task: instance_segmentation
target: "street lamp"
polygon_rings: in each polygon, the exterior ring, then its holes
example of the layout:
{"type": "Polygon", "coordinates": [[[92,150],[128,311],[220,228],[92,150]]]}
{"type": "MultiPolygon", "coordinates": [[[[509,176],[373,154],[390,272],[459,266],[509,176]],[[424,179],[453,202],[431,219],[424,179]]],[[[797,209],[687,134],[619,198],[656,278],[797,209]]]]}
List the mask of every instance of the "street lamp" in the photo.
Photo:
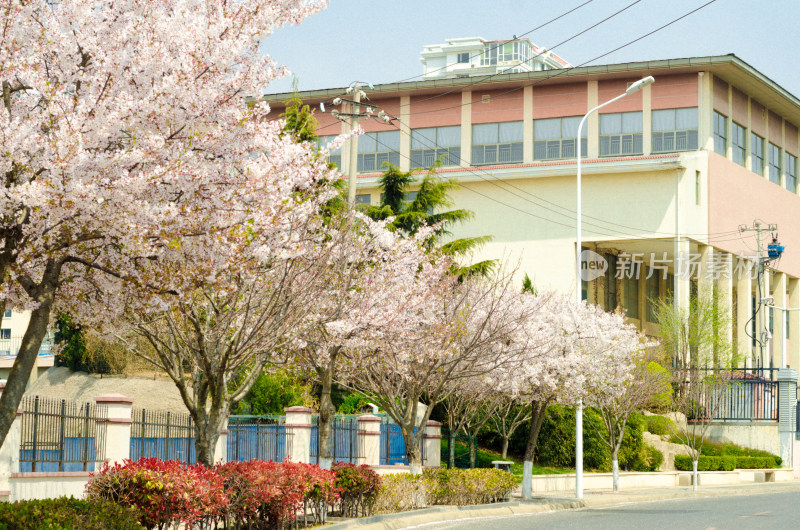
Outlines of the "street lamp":
{"type": "MultiPolygon", "coordinates": [[[[624,93],[589,110],[580,121],[576,138],[577,148],[577,196],[576,219],[576,300],[579,305],[582,301],[581,276],[581,256],[582,252],[581,229],[582,204],[581,199],[581,134],[585,122],[590,115],[602,108],[644,88],[655,81],[651,75],[635,82],[628,87],[624,93]]],[[[576,495],[578,499],[583,498],[583,439],[582,426],[583,406],[582,399],[579,399],[576,414],[576,495]]]]}

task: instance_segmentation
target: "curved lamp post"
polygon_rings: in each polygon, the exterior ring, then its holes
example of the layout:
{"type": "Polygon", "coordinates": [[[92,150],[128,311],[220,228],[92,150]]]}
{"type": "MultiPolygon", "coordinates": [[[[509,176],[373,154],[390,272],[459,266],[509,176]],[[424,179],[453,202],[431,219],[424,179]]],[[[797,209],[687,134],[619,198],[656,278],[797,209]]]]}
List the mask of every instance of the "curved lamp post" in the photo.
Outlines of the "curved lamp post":
{"type": "MultiPolygon", "coordinates": [[[[653,76],[648,76],[635,82],[622,94],[589,110],[580,121],[576,138],[577,148],[577,196],[576,219],[576,300],[579,305],[582,301],[581,276],[581,256],[582,252],[581,229],[582,206],[581,183],[581,134],[585,122],[591,114],[606,106],[640,90],[654,82],[653,76]]],[[[583,406],[582,399],[580,399],[576,411],[576,495],[578,499],[583,498],[583,435],[582,428],[583,406]]]]}

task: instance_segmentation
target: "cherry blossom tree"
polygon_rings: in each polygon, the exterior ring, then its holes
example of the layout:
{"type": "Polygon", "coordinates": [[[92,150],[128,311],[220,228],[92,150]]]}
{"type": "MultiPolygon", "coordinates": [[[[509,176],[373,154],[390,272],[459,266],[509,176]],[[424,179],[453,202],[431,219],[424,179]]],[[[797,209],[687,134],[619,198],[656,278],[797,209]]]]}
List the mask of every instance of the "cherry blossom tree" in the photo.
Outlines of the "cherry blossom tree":
{"type": "Polygon", "coordinates": [[[501,440],[501,457],[506,460],[508,453],[508,448],[510,439],[520,426],[531,420],[532,414],[531,403],[528,401],[521,402],[516,398],[501,392],[496,398],[497,406],[492,414],[490,418],[491,423],[500,436],[501,440]]]}
{"type": "Polygon", "coordinates": [[[296,369],[313,373],[321,388],[319,426],[321,467],[330,467],[333,457],[331,453],[332,423],[336,411],[331,398],[332,384],[341,379],[342,366],[349,366],[357,373],[358,352],[371,348],[376,340],[389,341],[415,331],[418,325],[418,310],[427,306],[438,290],[453,282],[447,275],[451,265],[449,259],[429,253],[426,242],[431,237],[431,228],[424,228],[412,237],[405,237],[388,229],[385,222],[376,222],[358,212],[344,219],[334,218],[330,223],[332,230],[328,244],[329,252],[315,258],[317,263],[324,263],[324,274],[313,304],[305,313],[302,335],[286,350],[286,361],[296,369]]]}
{"type": "Polygon", "coordinates": [[[332,173],[305,144],[280,135],[280,123],[266,123],[270,110],[265,104],[245,104],[244,96],[255,96],[284,70],[257,49],[261,41],[279,26],[296,23],[325,6],[322,0],[239,0],[235,2],[199,0],[104,2],[76,0],[65,2],[2,0],[2,34],[0,38],[0,86],[2,90],[0,175],[5,179],[0,214],[0,304],[31,311],[31,317],[0,403],[0,441],[5,439],[54,311],[64,306],[77,321],[116,316],[123,310],[110,294],[137,291],[144,305],[166,306],[195,299],[196,277],[180,277],[186,268],[168,266],[190,251],[218,275],[204,280],[208,285],[244,252],[267,263],[278,253],[303,254],[303,244],[293,240],[293,227],[318,211],[332,173]]]}
{"type": "Polygon", "coordinates": [[[474,468],[476,464],[477,435],[494,415],[500,404],[500,396],[495,390],[493,383],[490,378],[482,376],[454,381],[453,388],[443,403],[448,427],[450,432],[449,445],[449,467],[454,467],[455,451],[455,434],[461,431],[469,437],[469,449],[470,467],[474,468]]]}
{"type": "Polygon", "coordinates": [[[537,319],[530,321],[527,330],[530,335],[526,356],[509,378],[501,381],[511,397],[531,402],[532,418],[524,457],[523,480],[523,498],[531,498],[532,468],[538,436],[548,405],[554,402],[565,404],[575,404],[579,399],[587,397],[588,390],[615,383],[620,376],[615,367],[616,360],[622,353],[639,347],[638,336],[634,327],[625,324],[622,315],[607,313],[597,307],[583,303],[577,304],[567,296],[550,296],[547,306],[537,313],[537,319]]]}
{"type": "Polygon", "coordinates": [[[402,334],[391,334],[375,337],[351,367],[346,380],[350,386],[370,396],[401,428],[412,474],[422,472],[421,445],[425,426],[435,405],[448,398],[459,383],[481,376],[490,377],[496,381],[507,377],[517,353],[525,347],[525,336],[519,332],[540,308],[540,299],[520,295],[512,284],[512,274],[503,274],[490,281],[472,278],[460,283],[449,280],[434,291],[437,296],[428,300],[427,304],[418,306],[415,326],[402,334]]]}
{"type": "Polygon", "coordinates": [[[657,394],[663,391],[665,385],[669,386],[670,382],[668,372],[656,372],[646,369],[652,358],[654,344],[646,344],[643,339],[637,349],[634,340],[630,337],[629,348],[618,348],[614,359],[609,359],[612,378],[604,381],[592,381],[599,384],[591,388],[586,397],[586,403],[596,408],[602,420],[605,431],[597,433],[611,451],[613,480],[613,491],[619,491],[619,461],[618,456],[627,423],[631,414],[643,408],[657,394]]]}

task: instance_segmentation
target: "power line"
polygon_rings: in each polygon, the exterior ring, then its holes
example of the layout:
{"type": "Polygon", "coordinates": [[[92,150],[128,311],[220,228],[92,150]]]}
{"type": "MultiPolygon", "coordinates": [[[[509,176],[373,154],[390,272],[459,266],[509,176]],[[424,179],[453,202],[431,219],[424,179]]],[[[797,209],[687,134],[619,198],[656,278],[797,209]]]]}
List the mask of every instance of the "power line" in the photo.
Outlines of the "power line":
{"type": "MultiPolygon", "coordinates": [[[[588,0],[583,3],[559,15],[536,27],[509,40],[501,41],[501,44],[489,48],[488,52],[498,48],[508,42],[513,42],[521,40],[524,37],[547,26],[552,23],[576,11],[594,1],[595,0],[588,0]]],[[[457,63],[446,64],[446,65],[428,72],[396,81],[396,83],[406,82],[423,76],[429,73],[437,72],[460,63],[456,62],[457,63]]],[[[484,54],[486,50],[485,50],[469,57],[472,59],[479,57],[484,54]]]]}

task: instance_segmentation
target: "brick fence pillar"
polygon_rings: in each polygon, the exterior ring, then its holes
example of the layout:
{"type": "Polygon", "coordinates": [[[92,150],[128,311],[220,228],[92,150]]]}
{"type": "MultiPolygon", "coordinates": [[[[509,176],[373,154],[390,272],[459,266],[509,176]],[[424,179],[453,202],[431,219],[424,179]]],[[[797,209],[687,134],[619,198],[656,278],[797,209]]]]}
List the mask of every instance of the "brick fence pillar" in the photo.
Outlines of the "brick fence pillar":
{"type": "Polygon", "coordinates": [[[19,472],[19,461],[21,441],[21,426],[23,410],[18,410],[7,435],[0,449],[0,502],[4,501],[9,499],[11,494],[10,479],[11,474],[19,472]]]}
{"type": "Polygon", "coordinates": [[[311,433],[312,425],[311,421],[312,409],[302,406],[286,407],[284,410],[286,414],[285,423],[286,440],[285,444],[286,450],[286,456],[293,462],[306,463],[310,463],[311,433]]]}
{"type": "Polygon", "coordinates": [[[358,463],[373,466],[380,465],[380,434],[381,419],[373,415],[362,415],[357,418],[358,426],[357,437],[358,435],[358,463]]]}
{"type": "Polygon", "coordinates": [[[423,434],[424,456],[423,467],[440,467],[441,461],[441,431],[442,423],[430,419],[426,424],[425,430],[423,434]]]}
{"type": "Polygon", "coordinates": [[[98,423],[104,423],[106,428],[104,444],[96,442],[97,460],[107,462],[111,464],[120,463],[125,459],[129,458],[131,441],[131,428],[132,424],[131,411],[133,399],[120,394],[108,394],[94,398],[97,406],[104,405],[108,410],[108,418],[103,420],[98,420],[98,423]]]}

